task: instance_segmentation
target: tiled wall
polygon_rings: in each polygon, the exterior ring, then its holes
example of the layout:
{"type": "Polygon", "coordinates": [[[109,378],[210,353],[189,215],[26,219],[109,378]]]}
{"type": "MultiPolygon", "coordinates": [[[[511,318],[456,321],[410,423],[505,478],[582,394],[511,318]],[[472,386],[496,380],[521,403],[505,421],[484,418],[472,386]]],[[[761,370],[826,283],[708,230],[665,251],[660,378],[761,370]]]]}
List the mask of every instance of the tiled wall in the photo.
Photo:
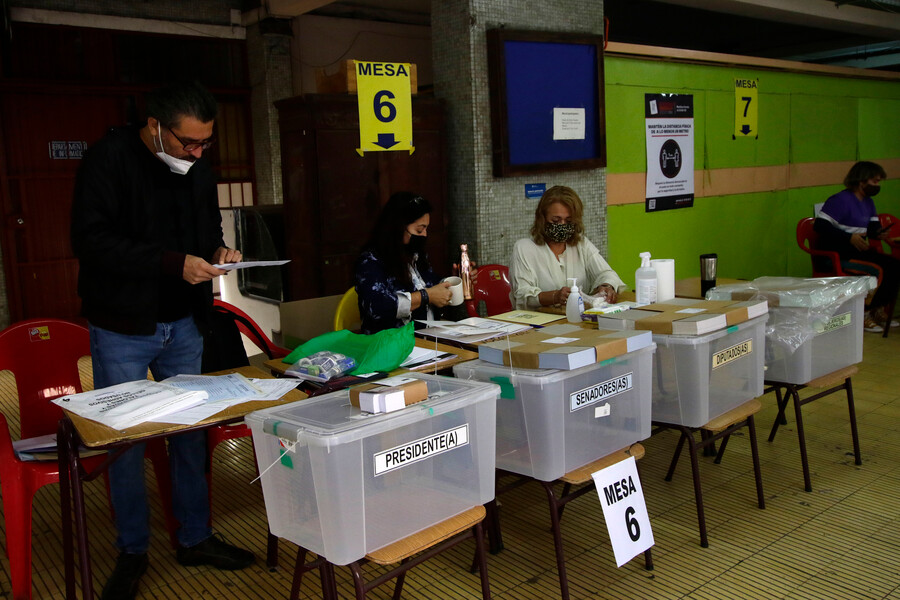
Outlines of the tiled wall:
{"type": "Polygon", "coordinates": [[[432,3],[432,37],[436,95],[446,100],[450,157],[448,194],[452,243],[468,242],[474,259],[482,264],[493,263],[508,264],[513,244],[517,239],[528,236],[537,201],[524,198],[525,183],[545,183],[548,188],[557,184],[571,186],[585,202],[585,224],[587,236],[606,254],[606,196],[605,169],[535,174],[531,176],[496,178],[492,174],[490,109],[486,41],[486,30],[499,27],[529,30],[563,31],[603,34],[603,2],[598,0],[437,0],[432,3]]]}

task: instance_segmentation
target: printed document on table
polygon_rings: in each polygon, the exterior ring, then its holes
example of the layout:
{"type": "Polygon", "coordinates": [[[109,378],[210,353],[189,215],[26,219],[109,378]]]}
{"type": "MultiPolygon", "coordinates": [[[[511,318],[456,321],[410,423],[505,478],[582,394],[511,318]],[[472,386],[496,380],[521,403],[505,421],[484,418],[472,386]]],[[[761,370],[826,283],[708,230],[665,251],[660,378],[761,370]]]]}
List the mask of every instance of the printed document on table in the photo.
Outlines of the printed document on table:
{"type": "Polygon", "coordinates": [[[276,379],[272,378],[261,379],[253,378],[249,378],[249,381],[256,387],[261,390],[261,395],[252,399],[255,401],[274,401],[280,399],[289,392],[295,389],[299,385],[299,381],[285,378],[276,379]]]}
{"type": "Polygon", "coordinates": [[[213,402],[230,399],[247,399],[254,398],[260,394],[261,390],[250,382],[246,377],[236,372],[224,375],[215,376],[209,375],[187,375],[181,374],[165,379],[163,383],[187,390],[202,391],[208,393],[208,402],[213,402]]]}
{"type": "Polygon", "coordinates": [[[272,260],[270,261],[245,261],[232,263],[216,264],[212,267],[228,271],[253,267],[278,266],[291,262],[288,260],[272,260]]]}
{"type": "MultiPolygon", "coordinates": [[[[255,390],[252,394],[235,397],[220,397],[216,400],[211,397],[209,401],[194,406],[181,411],[153,419],[154,422],[159,422],[186,425],[192,425],[204,420],[232,406],[250,401],[274,401],[280,399],[298,385],[297,380],[283,379],[268,379],[246,378],[238,374],[230,374],[238,377],[255,390]]],[[[226,378],[230,376],[192,376],[181,375],[177,376],[183,384],[191,385],[190,380],[208,377],[213,379],[226,378]]],[[[172,378],[164,380],[168,383],[172,378]]]]}
{"type": "Polygon", "coordinates": [[[530,330],[531,326],[508,322],[504,322],[476,317],[472,317],[459,321],[434,321],[428,320],[422,321],[427,327],[416,332],[421,335],[467,343],[474,343],[530,330]]]}
{"type": "Polygon", "coordinates": [[[188,391],[148,379],[120,384],[98,390],[63,396],[52,402],[71,412],[85,418],[96,421],[115,429],[122,430],[165,415],[176,412],[203,402],[208,397],[205,391],[188,391]]]}
{"type": "Polygon", "coordinates": [[[439,351],[439,350],[423,348],[414,346],[412,351],[405,361],[399,365],[401,368],[414,369],[434,364],[443,360],[453,357],[453,353],[439,351]]]}

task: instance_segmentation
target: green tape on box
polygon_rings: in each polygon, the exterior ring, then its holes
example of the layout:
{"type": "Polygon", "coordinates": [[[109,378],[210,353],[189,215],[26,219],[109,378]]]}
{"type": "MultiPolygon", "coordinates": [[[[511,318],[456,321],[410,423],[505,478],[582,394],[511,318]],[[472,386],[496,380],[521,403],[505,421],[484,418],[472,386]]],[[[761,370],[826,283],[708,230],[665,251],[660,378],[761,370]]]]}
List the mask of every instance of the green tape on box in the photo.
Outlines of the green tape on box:
{"type": "Polygon", "coordinates": [[[727,327],[726,332],[730,334],[735,332],[738,331],[738,326],[736,325],[732,325],[734,326],[727,327]]]}
{"type": "Polygon", "coordinates": [[[490,379],[493,382],[498,384],[501,389],[500,397],[504,399],[515,399],[515,388],[508,377],[498,376],[490,379]]]}

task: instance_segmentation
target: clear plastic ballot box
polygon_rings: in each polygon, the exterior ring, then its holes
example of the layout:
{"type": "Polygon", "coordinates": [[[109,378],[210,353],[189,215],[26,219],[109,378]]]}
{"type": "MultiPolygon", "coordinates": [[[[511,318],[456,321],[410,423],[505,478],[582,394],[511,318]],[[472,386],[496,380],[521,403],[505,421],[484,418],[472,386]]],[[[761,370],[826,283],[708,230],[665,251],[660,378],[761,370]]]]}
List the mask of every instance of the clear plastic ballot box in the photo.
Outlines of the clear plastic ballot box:
{"type": "Polygon", "coordinates": [[[861,362],[863,357],[863,335],[864,303],[866,295],[875,285],[875,277],[794,278],[788,277],[762,277],[752,281],[715,288],[710,293],[712,299],[754,298],[767,299],[769,306],[769,315],[766,327],[766,343],[765,350],[766,380],[797,384],[802,384],[842,368],[861,362]]]}
{"type": "Polygon", "coordinates": [[[249,414],[245,419],[252,432],[271,532],[343,566],[371,552],[494,498],[495,461],[494,457],[497,385],[463,381],[450,377],[411,373],[411,377],[427,381],[429,399],[394,412],[372,415],[351,406],[347,389],[249,414]]]}
{"type": "Polygon", "coordinates": [[[651,345],[605,361],[574,370],[532,369],[512,368],[478,360],[454,365],[454,374],[461,379],[499,383],[501,391],[497,404],[497,468],[551,482],[573,470],[649,436],[651,423],[650,412],[652,358],[655,346],[651,345]]]}
{"type": "Polygon", "coordinates": [[[653,340],[658,346],[653,360],[652,421],[696,427],[704,425],[712,419],[763,393],[763,363],[766,316],[761,316],[708,334],[694,336],[653,334],[653,340]]]}

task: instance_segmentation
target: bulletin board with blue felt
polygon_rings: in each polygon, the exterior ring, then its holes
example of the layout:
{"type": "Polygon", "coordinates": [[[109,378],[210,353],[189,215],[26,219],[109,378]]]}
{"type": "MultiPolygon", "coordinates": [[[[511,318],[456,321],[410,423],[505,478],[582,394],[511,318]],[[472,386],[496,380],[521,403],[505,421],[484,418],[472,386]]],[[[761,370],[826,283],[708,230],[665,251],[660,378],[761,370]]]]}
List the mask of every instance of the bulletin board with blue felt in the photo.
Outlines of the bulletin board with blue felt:
{"type": "Polygon", "coordinates": [[[491,93],[494,172],[495,176],[509,176],[544,171],[605,167],[605,129],[604,116],[602,36],[511,31],[499,29],[488,31],[488,41],[491,93]],[[554,140],[553,108],[577,108],[585,111],[585,134],[583,139],[554,140]]]}

